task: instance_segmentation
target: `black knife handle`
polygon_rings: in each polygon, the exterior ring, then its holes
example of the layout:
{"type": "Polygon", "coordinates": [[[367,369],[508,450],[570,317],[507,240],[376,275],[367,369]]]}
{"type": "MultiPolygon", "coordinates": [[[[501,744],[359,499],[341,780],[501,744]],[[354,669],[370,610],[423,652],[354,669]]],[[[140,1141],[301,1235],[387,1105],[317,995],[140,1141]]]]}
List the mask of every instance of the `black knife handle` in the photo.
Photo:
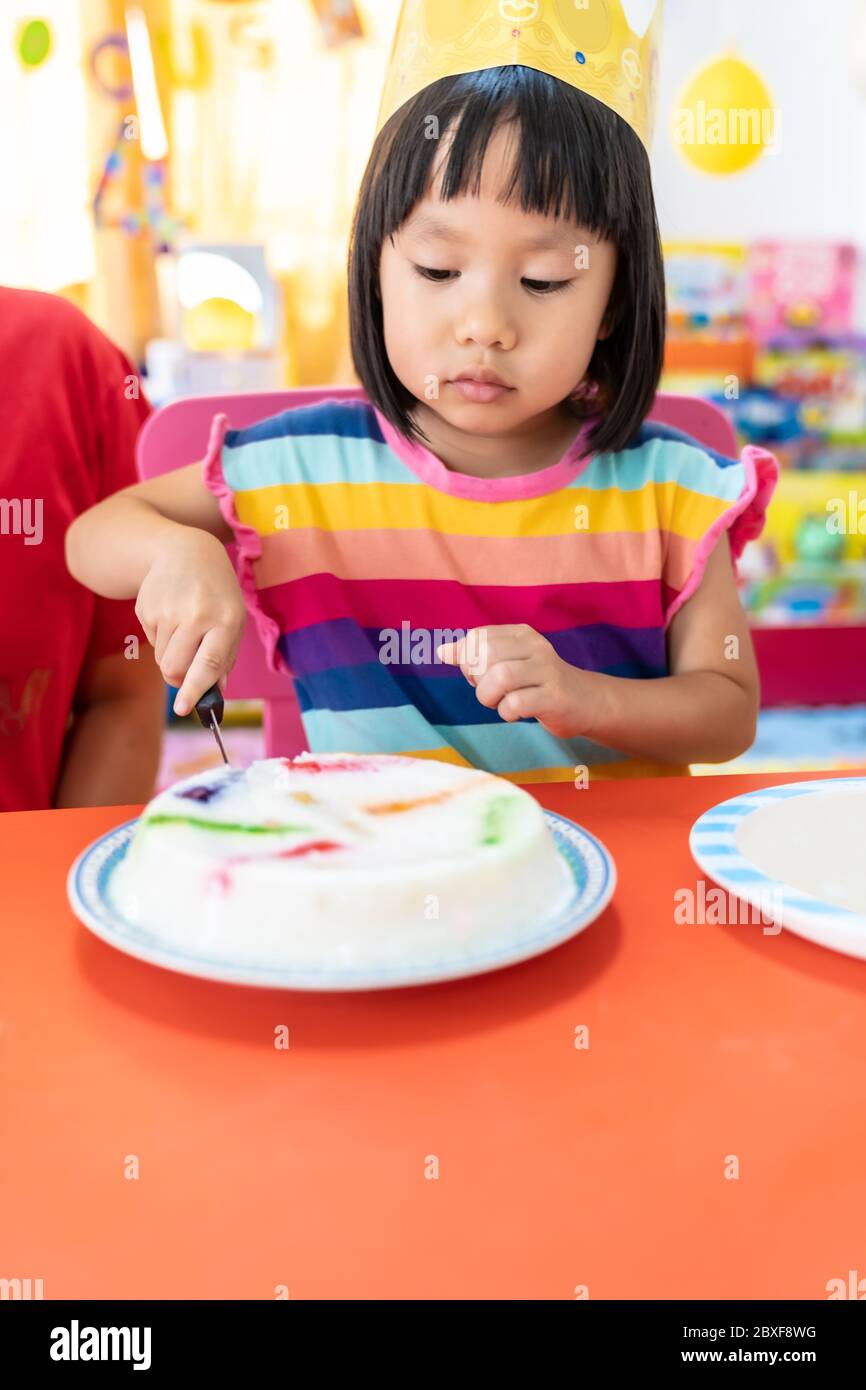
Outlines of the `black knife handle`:
{"type": "Polygon", "coordinates": [[[215,714],[218,724],[222,723],[224,711],[224,702],[222,693],[218,685],[214,685],[207,690],[196,703],[195,710],[203,726],[211,729],[211,721],[210,716],[212,710],[215,714]]]}

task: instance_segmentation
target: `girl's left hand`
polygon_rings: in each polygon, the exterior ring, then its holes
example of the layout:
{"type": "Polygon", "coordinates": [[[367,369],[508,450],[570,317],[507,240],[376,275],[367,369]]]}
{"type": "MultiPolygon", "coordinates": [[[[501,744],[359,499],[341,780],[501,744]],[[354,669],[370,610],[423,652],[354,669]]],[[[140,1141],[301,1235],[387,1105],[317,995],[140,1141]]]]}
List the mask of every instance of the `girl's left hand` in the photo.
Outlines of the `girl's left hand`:
{"type": "Polygon", "coordinates": [[[502,719],[509,722],[528,717],[537,719],[554,737],[569,738],[587,735],[596,722],[599,694],[593,675],[564,661],[545,637],[527,624],[489,626],[470,629],[466,636],[455,643],[444,643],[435,650],[442,660],[457,665],[476,690],[477,699],[488,708],[495,708],[502,719]]]}

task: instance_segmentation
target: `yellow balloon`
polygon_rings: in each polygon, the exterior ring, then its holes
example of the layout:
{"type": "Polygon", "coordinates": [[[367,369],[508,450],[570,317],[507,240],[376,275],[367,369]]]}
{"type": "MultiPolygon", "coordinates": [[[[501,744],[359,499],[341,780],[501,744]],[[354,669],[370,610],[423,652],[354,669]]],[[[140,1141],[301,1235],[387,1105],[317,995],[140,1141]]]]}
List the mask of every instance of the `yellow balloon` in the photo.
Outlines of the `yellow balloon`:
{"type": "Polygon", "coordinates": [[[192,351],[246,351],[255,347],[256,327],[256,316],[233,301],[218,297],[212,297],[184,310],[182,317],[182,328],[184,340],[192,351]]]}
{"type": "Polygon", "coordinates": [[[768,146],[775,144],[779,137],[779,118],[766,84],[754,69],[736,56],[728,55],[709,63],[692,77],[683,90],[673,112],[672,129],[674,143],[686,160],[702,172],[717,175],[737,173],[753,164],[768,146]]]}

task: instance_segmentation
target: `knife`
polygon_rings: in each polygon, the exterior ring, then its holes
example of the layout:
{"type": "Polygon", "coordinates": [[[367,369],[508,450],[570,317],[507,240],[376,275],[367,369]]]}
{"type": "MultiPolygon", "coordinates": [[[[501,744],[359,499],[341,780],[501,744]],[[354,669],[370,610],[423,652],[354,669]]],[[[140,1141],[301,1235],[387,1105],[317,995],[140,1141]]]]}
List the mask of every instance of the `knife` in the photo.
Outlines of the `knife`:
{"type": "Polygon", "coordinates": [[[220,732],[220,725],[224,711],[224,702],[222,693],[218,686],[214,685],[208,689],[196,703],[195,710],[203,727],[211,729],[213,733],[225,764],[229,766],[229,761],[220,732]]]}

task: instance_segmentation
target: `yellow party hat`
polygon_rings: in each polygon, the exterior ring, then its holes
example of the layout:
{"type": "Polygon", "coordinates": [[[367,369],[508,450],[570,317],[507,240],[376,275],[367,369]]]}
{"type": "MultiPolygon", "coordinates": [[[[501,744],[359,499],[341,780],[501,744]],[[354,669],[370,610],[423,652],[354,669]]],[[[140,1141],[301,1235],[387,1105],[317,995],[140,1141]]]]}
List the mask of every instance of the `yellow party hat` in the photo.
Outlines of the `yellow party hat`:
{"type": "Polygon", "coordinates": [[[404,102],[441,77],[515,64],[539,69],[580,89],[612,109],[630,125],[648,148],[652,137],[663,0],[404,0],[398,21],[377,124],[377,132],[404,102]]]}

